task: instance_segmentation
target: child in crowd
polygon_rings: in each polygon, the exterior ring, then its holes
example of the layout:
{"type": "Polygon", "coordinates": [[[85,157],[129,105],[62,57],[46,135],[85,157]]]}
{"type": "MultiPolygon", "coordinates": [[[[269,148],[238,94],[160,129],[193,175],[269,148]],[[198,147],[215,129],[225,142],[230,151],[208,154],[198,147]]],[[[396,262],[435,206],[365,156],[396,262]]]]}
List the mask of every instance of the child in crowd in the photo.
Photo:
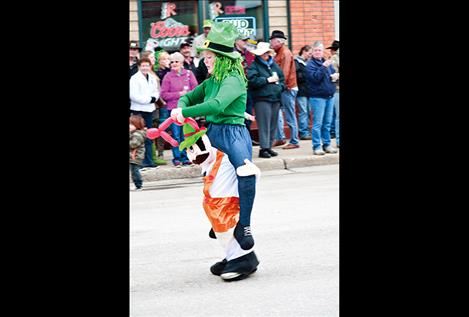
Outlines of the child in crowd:
{"type": "Polygon", "coordinates": [[[137,190],[142,190],[142,180],[141,175],[139,169],[141,168],[142,162],[144,158],[145,153],[145,149],[144,145],[145,141],[145,123],[142,117],[135,115],[131,115],[129,119],[129,154],[130,170],[133,181],[137,190]]]}

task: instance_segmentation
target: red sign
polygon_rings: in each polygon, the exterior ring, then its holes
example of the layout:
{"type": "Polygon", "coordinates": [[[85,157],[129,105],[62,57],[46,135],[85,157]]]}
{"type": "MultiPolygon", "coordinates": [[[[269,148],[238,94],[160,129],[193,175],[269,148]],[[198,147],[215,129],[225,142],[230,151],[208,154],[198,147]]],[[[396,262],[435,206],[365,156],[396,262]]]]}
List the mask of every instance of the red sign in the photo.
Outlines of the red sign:
{"type": "Polygon", "coordinates": [[[167,28],[164,21],[160,21],[155,23],[151,23],[151,30],[150,34],[152,38],[171,37],[175,37],[186,36],[190,34],[189,27],[189,26],[184,25],[171,27],[167,28]]]}
{"type": "Polygon", "coordinates": [[[246,11],[245,7],[237,6],[225,6],[225,13],[228,14],[245,14],[246,12],[246,11]]]}

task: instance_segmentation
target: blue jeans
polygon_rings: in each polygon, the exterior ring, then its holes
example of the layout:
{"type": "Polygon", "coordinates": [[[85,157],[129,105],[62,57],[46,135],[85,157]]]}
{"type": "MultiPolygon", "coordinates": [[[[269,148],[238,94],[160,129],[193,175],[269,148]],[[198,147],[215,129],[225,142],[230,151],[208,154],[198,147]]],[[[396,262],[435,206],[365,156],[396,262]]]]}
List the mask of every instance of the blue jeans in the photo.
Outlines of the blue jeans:
{"type": "MultiPolygon", "coordinates": [[[[168,130],[171,129],[173,139],[175,139],[180,145],[183,140],[184,140],[184,136],[182,130],[182,126],[179,126],[173,123],[169,126],[168,130]]],[[[176,160],[181,162],[188,161],[186,150],[180,151],[178,146],[176,147],[172,147],[173,161],[173,162],[176,160]]],[[[160,108],[160,121],[162,116],[164,118],[161,122],[161,123],[165,120],[170,116],[170,112],[168,109],[164,108],[160,108]]]]}
{"type": "MultiPolygon", "coordinates": [[[[145,156],[143,161],[142,163],[142,167],[155,166],[155,163],[153,162],[152,153],[152,145],[153,141],[147,138],[145,138],[145,156]]],[[[152,112],[148,112],[142,111],[131,110],[133,115],[139,115],[143,118],[145,122],[145,126],[148,128],[152,128],[153,124],[152,112]]]]}
{"type": "Polygon", "coordinates": [[[328,99],[322,98],[311,97],[307,99],[310,104],[313,114],[312,139],[312,144],[313,150],[321,149],[321,141],[324,148],[330,145],[331,141],[330,136],[330,129],[332,118],[334,100],[334,96],[328,99]]]}
{"type": "Polygon", "coordinates": [[[286,138],[284,130],[283,112],[281,107],[280,107],[278,115],[277,129],[275,139],[278,140],[283,140],[286,138]]]}
{"type": "Polygon", "coordinates": [[[299,120],[298,119],[299,127],[299,133],[300,137],[305,137],[310,135],[309,126],[309,119],[311,111],[311,108],[308,102],[308,97],[304,96],[300,96],[296,98],[299,108],[299,116],[298,114],[299,120]]]}
{"type": "Polygon", "coordinates": [[[137,188],[141,188],[142,186],[142,178],[139,169],[142,167],[138,165],[133,163],[130,163],[130,168],[132,180],[136,187],[137,188]]]}
{"type": "MultiPolygon", "coordinates": [[[[218,124],[210,123],[208,126],[207,135],[213,147],[218,149],[227,155],[229,160],[235,169],[245,164],[243,160],[247,159],[252,162],[252,141],[249,133],[245,126],[240,125],[218,124]]],[[[240,217],[239,222],[244,226],[250,225],[250,218],[256,190],[255,175],[241,177],[237,174],[238,186],[238,190],[240,205],[240,217]]]]}
{"type": "Polygon", "coordinates": [[[298,131],[298,126],[295,111],[295,103],[296,97],[298,90],[285,90],[281,95],[281,106],[285,113],[285,118],[289,127],[290,131],[290,144],[299,144],[298,131]]]}
{"type": "Polygon", "coordinates": [[[334,95],[334,106],[335,118],[334,127],[335,127],[336,143],[339,147],[340,145],[340,105],[339,101],[340,95],[339,91],[336,91],[334,95]]]}

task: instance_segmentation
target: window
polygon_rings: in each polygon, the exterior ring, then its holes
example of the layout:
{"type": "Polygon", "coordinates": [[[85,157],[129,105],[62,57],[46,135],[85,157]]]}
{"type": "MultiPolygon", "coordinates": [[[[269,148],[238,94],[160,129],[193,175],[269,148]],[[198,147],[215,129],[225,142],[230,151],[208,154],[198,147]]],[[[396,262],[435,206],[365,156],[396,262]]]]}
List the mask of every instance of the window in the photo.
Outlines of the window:
{"type": "Polygon", "coordinates": [[[264,39],[264,18],[263,11],[264,7],[261,0],[222,0],[218,1],[210,1],[207,8],[208,12],[207,17],[215,21],[226,21],[234,24],[244,35],[253,35],[257,40],[264,39]]]}
{"type": "Polygon", "coordinates": [[[197,34],[198,28],[198,21],[197,17],[198,11],[198,5],[197,1],[162,1],[142,1],[141,6],[141,36],[144,49],[152,50],[156,47],[160,47],[169,52],[179,50],[180,44],[184,42],[187,38],[192,37],[197,34]]]}

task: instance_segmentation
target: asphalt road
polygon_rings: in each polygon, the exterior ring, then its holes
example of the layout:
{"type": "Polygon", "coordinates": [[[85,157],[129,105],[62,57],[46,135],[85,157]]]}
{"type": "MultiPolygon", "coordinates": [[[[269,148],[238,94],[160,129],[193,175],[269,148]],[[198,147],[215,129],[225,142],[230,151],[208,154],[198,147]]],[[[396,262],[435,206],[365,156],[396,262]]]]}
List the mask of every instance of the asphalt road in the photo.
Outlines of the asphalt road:
{"type": "Polygon", "coordinates": [[[258,184],[251,225],[256,243],[255,250],[260,262],[258,271],[245,280],[225,283],[221,278],[210,273],[209,266],[223,258],[223,253],[217,241],[208,237],[210,225],[201,206],[202,196],[202,184],[199,179],[192,179],[147,183],[143,191],[130,193],[130,267],[130,294],[131,316],[303,316],[327,317],[339,316],[339,165],[326,165],[263,173],[258,184]]]}

